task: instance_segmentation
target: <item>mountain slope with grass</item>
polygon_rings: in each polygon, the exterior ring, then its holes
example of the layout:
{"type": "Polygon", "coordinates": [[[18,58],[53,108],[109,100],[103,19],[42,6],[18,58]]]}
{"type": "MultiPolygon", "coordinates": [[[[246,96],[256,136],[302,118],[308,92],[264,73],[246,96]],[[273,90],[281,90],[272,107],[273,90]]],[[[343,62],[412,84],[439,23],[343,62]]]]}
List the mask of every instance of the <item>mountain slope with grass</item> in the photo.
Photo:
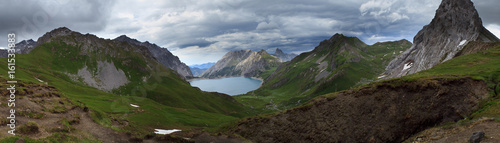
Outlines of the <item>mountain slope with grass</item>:
{"type": "Polygon", "coordinates": [[[192,72],[188,66],[184,63],[180,61],[180,59],[165,48],[160,47],[157,45],[153,43],[147,42],[149,41],[143,42],[141,42],[135,39],[130,38],[125,35],[122,35],[114,39],[116,41],[121,41],[129,43],[138,46],[142,46],[147,47],[147,48],[150,52],[157,60],[159,62],[168,68],[169,68],[177,72],[181,77],[186,78],[192,78],[193,76],[192,72]]]}
{"type": "Polygon", "coordinates": [[[216,64],[212,66],[201,74],[200,77],[205,78],[212,78],[233,77],[237,76],[250,77],[260,77],[262,73],[268,70],[278,66],[280,63],[280,59],[269,54],[264,50],[258,51],[244,50],[239,51],[231,51],[224,55],[222,59],[219,60],[216,64]]]}
{"type": "Polygon", "coordinates": [[[330,38],[320,43],[313,51],[304,53],[298,56],[289,62],[282,64],[265,79],[263,84],[259,89],[240,96],[235,96],[236,99],[247,106],[255,108],[256,113],[262,111],[266,112],[286,109],[300,105],[306,102],[310,99],[320,95],[347,89],[354,86],[368,83],[376,80],[380,73],[384,72],[384,68],[390,60],[401,52],[410,47],[411,43],[406,40],[395,41],[391,42],[377,43],[373,45],[367,45],[356,37],[348,37],[341,34],[336,34],[330,38]]]}
{"type": "MultiPolygon", "coordinates": [[[[313,99],[309,102],[293,109],[280,112],[247,118],[220,129],[223,133],[239,135],[246,139],[256,142],[375,142],[429,142],[433,141],[450,142],[467,142],[471,134],[464,134],[476,132],[480,129],[485,132],[486,136],[497,136],[499,132],[494,127],[485,127],[485,125],[498,125],[499,112],[500,106],[499,102],[500,84],[500,43],[469,43],[463,50],[468,51],[481,50],[461,55],[427,70],[411,75],[389,80],[385,80],[343,91],[324,95],[313,99]]],[[[483,141],[498,141],[498,139],[487,138],[483,141]]]]}
{"type": "MultiPolygon", "coordinates": [[[[204,92],[197,88],[192,87],[175,72],[157,61],[147,48],[121,41],[102,39],[90,34],[81,34],[65,28],[59,28],[45,34],[38,39],[39,45],[28,54],[22,54],[16,55],[16,79],[21,84],[32,86],[39,86],[43,85],[41,89],[45,88],[52,89],[45,96],[63,98],[62,105],[55,110],[63,110],[60,112],[51,113],[52,106],[46,106],[42,103],[40,108],[30,110],[38,113],[49,114],[66,114],[56,116],[69,116],[75,108],[82,108],[74,111],[89,110],[86,114],[95,122],[103,127],[119,134],[126,134],[123,139],[140,140],[155,136],[154,129],[180,129],[185,130],[210,128],[218,126],[223,123],[233,121],[244,115],[240,111],[244,108],[230,96],[222,94],[204,92]]],[[[43,127],[39,129],[51,135],[76,136],[79,140],[82,134],[86,134],[91,139],[103,140],[90,131],[81,130],[65,132],[53,131],[49,128],[43,127]]],[[[21,91],[27,92],[18,97],[32,101],[32,97],[38,98],[37,92],[29,92],[21,87],[21,91]]],[[[40,125],[49,122],[58,123],[50,118],[41,117],[40,119],[29,119],[40,125]]],[[[40,138],[39,134],[21,134],[21,137],[40,138]]],[[[32,109],[28,106],[18,106],[17,109],[32,109]]],[[[0,63],[7,65],[7,59],[3,58],[0,63]]],[[[0,70],[6,73],[8,69],[4,66],[0,70]]],[[[7,126],[1,126],[0,130],[6,130],[7,126]]],[[[6,75],[1,75],[2,80],[6,80],[6,75]]],[[[20,115],[27,118],[32,115],[20,115]]],[[[23,125],[27,122],[19,122],[19,125],[23,125]]],[[[3,110],[7,106],[0,106],[3,110]]],[[[31,106],[31,102],[25,102],[31,106]]],[[[9,140],[10,138],[0,138],[9,140]]]]}

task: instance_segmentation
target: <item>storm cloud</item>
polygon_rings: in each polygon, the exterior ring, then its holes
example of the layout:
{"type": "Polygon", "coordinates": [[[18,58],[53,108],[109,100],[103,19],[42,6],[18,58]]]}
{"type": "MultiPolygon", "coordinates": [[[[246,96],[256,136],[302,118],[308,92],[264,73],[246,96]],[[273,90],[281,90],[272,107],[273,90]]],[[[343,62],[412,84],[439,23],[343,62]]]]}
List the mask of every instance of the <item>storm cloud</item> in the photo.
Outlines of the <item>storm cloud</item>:
{"type": "MultiPolygon", "coordinates": [[[[277,47],[287,52],[299,53],[311,50],[321,41],[328,38],[336,33],[341,33],[348,36],[356,36],[368,44],[372,44],[376,42],[405,39],[412,41],[414,35],[425,25],[431,21],[440,2],[436,0],[354,0],[350,1],[330,0],[190,0],[179,1],[133,0],[109,1],[88,0],[78,1],[55,0],[39,1],[24,1],[8,0],[0,2],[0,11],[1,15],[0,28],[1,36],[5,39],[8,32],[15,32],[18,36],[18,40],[31,39],[36,39],[45,33],[58,27],[65,26],[75,31],[94,34],[100,37],[112,39],[124,34],[141,41],[150,41],[168,49],[189,65],[217,61],[228,51],[245,49],[258,50],[263,49],[273,53],[277,47]]],[[[486,27],[495,34],[500,35],[500,19],[497,15],[500,11],[494,4],[497,0],[473,0],[486,27]]],[[[0,45],[6,45],[6,41],[0,41],[0,45]]]]}

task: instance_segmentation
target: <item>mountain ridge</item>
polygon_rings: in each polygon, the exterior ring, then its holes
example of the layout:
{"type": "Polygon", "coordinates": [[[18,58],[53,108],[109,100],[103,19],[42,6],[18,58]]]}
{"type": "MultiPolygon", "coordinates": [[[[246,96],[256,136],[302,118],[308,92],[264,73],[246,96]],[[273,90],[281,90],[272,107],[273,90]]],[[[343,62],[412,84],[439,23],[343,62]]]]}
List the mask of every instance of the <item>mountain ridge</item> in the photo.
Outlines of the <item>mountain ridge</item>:
{"type": "Polygon", "coordinates": [[[238,76],[249,77],[259,77],[263,72],[272,68],[280,64],[280,60],[276,57],[269,54],[264,50],[257,51],[245,50],[241,50],[237,51],[230,51],[223,56],[219,61],[201,74],[200,77],[205,78],[217,78],[238,76]]]}
{"type": "Polygon", "coordinates": [[[149,43],[148,41],[142,42],[138,41],[137,39],[133,39],[125,35],[122,35],[118,37],[114,39],[114,40],[127,42],[133,44],[147,47],[156,59],[161,63],[167,67],[174,70],[183,77],[185,78],[189,78],[193,77],[192,71],[190,69],[185,63],[181,62],[179,58],[171,53],[167,48],[163,48],[153,43],[149,43]]]}

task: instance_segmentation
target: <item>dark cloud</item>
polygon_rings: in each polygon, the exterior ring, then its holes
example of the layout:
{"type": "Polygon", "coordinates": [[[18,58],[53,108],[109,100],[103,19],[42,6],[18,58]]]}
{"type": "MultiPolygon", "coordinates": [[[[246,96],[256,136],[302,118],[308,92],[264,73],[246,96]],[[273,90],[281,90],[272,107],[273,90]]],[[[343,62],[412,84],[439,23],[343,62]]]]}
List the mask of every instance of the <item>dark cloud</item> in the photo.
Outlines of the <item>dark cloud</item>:
{"type": "MultiPolygon", "coordinates": [[[[143,0],[99,1],[95,0],[77,1],[50,0],[46,1],[24,1],[9,0],[0,2],[0,11],[2,15],[0,32],[5,33],[2,37],[9,31],[23,32],[23,27],[33,27],[33,32],[28,31],[21,35],[25,37],[36,38],[48,31],[61,26],[66,26],[73,30],[85,33],[92,33],[105,38],[113,38],[125,34],[141,41],[149,41],[167,48],[180,57],[182,61],[191,64],[197,64],[216,61],[224,55],[227,51],[244,49],[273,51],[277,48],[296,53],[311,50],[323,40],[329,38],[336,33],[341,33],[348,36],[356,36],[368,44],[372,44],[379,41],[407,39],[411,41],[414,35],[425,25],[431,21],[440,2],[436,0],[355,0],[348,1],[332,0],[216,0],[185,0],[179,1],[169,0],[165,1],[143,0]],[[26,23],[38,23],[26,26],[26,23]],[[44,20],[44,14],[49,16],[44,20]]],[[[497,0],[473,0],[485,24],[488,28],[492,28],[494,33],[500,31],[500,17],[496,16],[499,12],[495,5],[497,0]]],[[[0,43],[6,45],[5,40],[0,43]]]]}
{"type": "Polygon", "coordinates": [[[500,1],[496,0],[473,0],[473,2],[479,14],[482,19],[484,25],[491,24],[496,24],[500,26],[500,15],[499,17],[500,11],[498,6],[500,6],[500,1]]]}
{"type": "MultiPolygon", "coordinates": [[[[0,7],[1,18],[0,27],[1,39],[5,39],[8,32],[15,32],[18,40],[31,39],[37,40],[38,37],[55,28],[65,26],[77,31],[86,32],[97,32],[104,29],[107,23],[107,17],[109,17],[110,13],[108,8],[113,5],[113,1],[85,0],[79,1],[57,0],[38,1],[34,0],[27,0],[23,1],[13,0],[0,1],[1,9],[0,7]]],[[[5,45],[6,41],[1,40],[0,44],[5,45]]]]}

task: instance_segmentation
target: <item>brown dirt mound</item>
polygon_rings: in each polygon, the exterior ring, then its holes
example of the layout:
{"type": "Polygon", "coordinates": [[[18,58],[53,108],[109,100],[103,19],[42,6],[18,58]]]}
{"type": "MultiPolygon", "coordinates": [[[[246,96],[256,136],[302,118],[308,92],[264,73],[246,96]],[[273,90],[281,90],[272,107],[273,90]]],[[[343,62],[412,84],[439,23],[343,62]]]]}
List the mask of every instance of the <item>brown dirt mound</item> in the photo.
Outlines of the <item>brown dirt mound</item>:
{"type": "Polygon", "coordinates": [[[401,142],[418,132],[445,122],[454,122],[461,119],[477,110],[479,101],[488,97],[488,88],[484,82],[468,78],[455,78],[420,79],[415,81],[392,80],[374,84],[359,89],[355,89],[317,98],[305,105],[274,115],[253,117],[242,120],[233,128],[229,130],[228,134],[236,134],[255,142],[401,142]]]}

